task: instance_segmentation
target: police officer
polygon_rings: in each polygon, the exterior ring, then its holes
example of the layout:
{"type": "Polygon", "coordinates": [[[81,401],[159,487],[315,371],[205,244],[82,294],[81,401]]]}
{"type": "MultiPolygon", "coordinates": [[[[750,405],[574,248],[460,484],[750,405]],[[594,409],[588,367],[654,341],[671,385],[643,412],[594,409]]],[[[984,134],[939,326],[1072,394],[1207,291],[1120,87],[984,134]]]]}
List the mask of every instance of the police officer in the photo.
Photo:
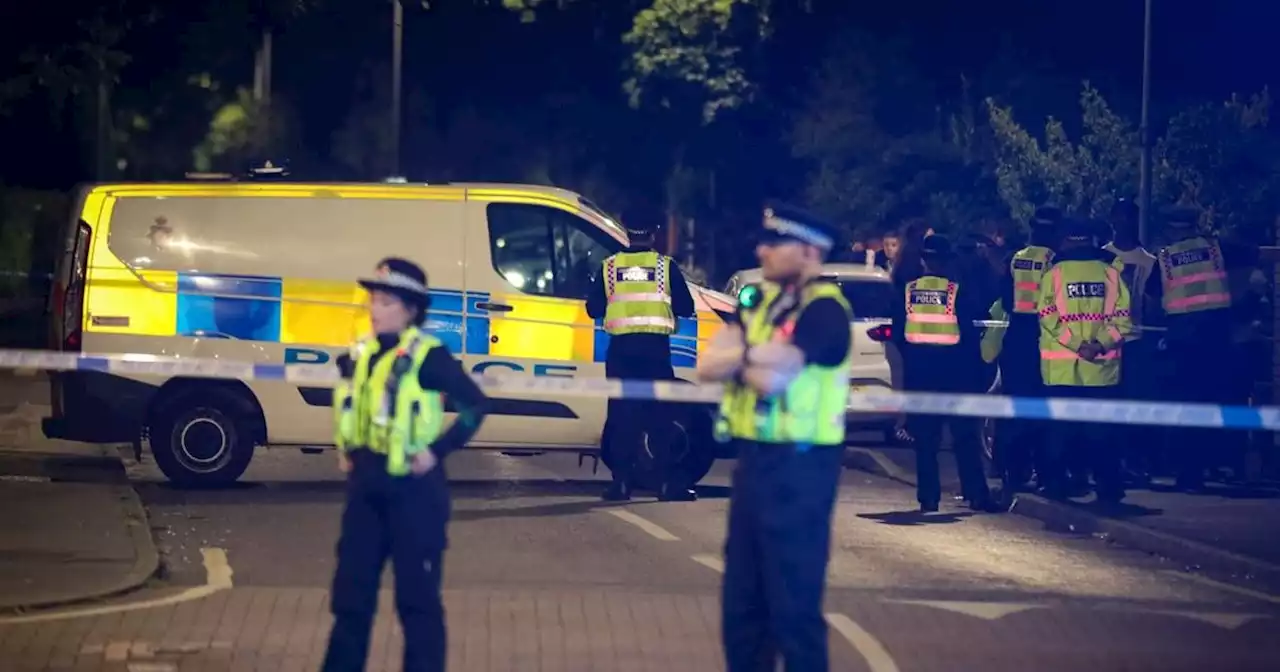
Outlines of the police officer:
{"type": "MultiPolygon", "coordinates": [[[[1217,238],[1199,233],[1198,227],[1199,212],[1189,206],[1166,209],[1165,218],[1172,240],[1156,254],[1160,279],[1160,299],[1168,329],[1166,336],[1167,356],[1172,369],[1169,390],[1176,401],[1221,404],[1230,396],[1233,355],[1230,324],[1232,301],[1228,277],[1230,255],[1224,255],[1223,246],[1217,238]]],[[[1177,483],[1180,488],[1194,490],[1203,486],[1208,454],[1215,446],[1215,430],[1188,428],[1173,433],[1173,450],[1178,469],[1177,483]]]]}
{"type": "MultiPolygon", "coordinates": [[[[1014,254],[1009,264],[1009,274],[1004,285],[999,309],[992,308],[992,320],[1008,319],[1008,328],[990,332],[988,356],[998,356],[999,372],[1003,393],[1012,396],[1038,398],[1043,396],[1038,345],[1040,331],[1037,304],[1041,279],[1053,262],[1060,211],[1055,207],[1046,204],[1036,210],[1031,221],[1028,245],[1014,254]]],[[[1031,474],[1034,460],[1042,455],[1047,431],[1043,423],[1027,419],[1012,419],[999,422],[996,453],[1005,485],[1010,494],[1025,485],[1031,474]]]]}
{"type": "MultiPolygon", "coordinates": [[[[595,277],[586,307],[589,317],[602,320],[609,339],[606,362],[606,376],[612,379],[674,380],[675,376],[671,359],[670,335],[676,331],[676,318],[696,316],[695,304],[680,268],[672,259],[653,250],[654,230],[648,226],[662,213],[630,212],[624,222],[628,226],[629,250],[604,259],[601,273],[595,277]]],[[[629,500],[633,489],[632,474],[642,450],[650,450],[655,466],[664,479],[658,497],[666,501],[689,501],[696,498],[692,485],[671,460],[671,433],[669,411],[658,401],[637,399],[609,399],[605,438],[610,454],[611,484],[602,496],[607,501],[629,500]]]]}
{"type": "Polygon", "coordinates": [[[852,312],[838,286],[819,280],[821,265],[836,243],[835,228],[800,210],[776,204],[765,209],[763,236],[756,249],[765,281],[741,291],[736,316],[715,336],[699,362],[699,378],[727,384],[717,427],[719,437],[732,441],[737,457],[729,515],[722,602],[723,643],[729,672],[772,671],[780,654],[787,670],[828,670],[827,632],[822,607],[832,514],[841,467],[849,384],[852,312]]]}
{"type": "MultiPolygon", "coordinates": [[[[895,303],[892,333],[903,355],[905,388],[910,391],[979,394],[985,392],[989,384],[980,352],[980,330],[974,322],[983,317],[983,298],[979,284],[957,274],[956,263],[949,240],[937,234],[924,238],[920,251],[925,273],[907,284],[902,298],[895,303]]],[[[938,455],[944,427],[949,426],[964,497],[975,510],[994,510],[983,468],[978,421],[974,418],[913,415],[907,420],[917,448],[917,496],[921,512],[938,512],[941,495],[938,455]]]]}
{"type": "MultiPolygon", "coordinates": [[[[1120,364],[1125,334],[1131,330],[1129,292],[1113,262],[1114,257],[1098,247],[1092,224],[1078,220],[1065,220],[1062,224],[1063,235],[1051,269],[1041,280],[1038,299],[1041,333],[1039,341],[1042,379],[1049,396],[1088,399],[1115,398],[1121,378],[1120,364]]],[[[1099,503],[1119,503],[1125,496],[1119,470],[1120,454],[1107,432],[1094,423],[1061,422],[1051,434],[1042,482],[1046,494],[1060,499],[1069,495],[1066,458],[1073,453],[1088,456],[1085,462],[1092,463],[1099,503]]]]}
{"type": "Polygon", "coordinates": [[[337,550],[337,568],[332,585],[331,608],[335,619],[323,667],[326,672],[362,671],[365,667],[383,567],[389,555],[395,572],[396,605],[405,638],[403,671],[443,671],[446,660],[445,618],[440,591],[447,525],[451,508],[443,460],[451,451],[463,447],[481,426],[487,399],[442,342],[422,329],[429,303],[427,276],[420,267],[404,259],[388,258],[379,264],[375,278],[359,282],[369,293],[369,312],[374,334],[354,344],[350,353],[337,358],[343,381],[334,393],[335,437],[341,470],[347,474],[347,498],[337,550]],[[445,396],[459,413],[451,426],[444,428],[445,396]]]}

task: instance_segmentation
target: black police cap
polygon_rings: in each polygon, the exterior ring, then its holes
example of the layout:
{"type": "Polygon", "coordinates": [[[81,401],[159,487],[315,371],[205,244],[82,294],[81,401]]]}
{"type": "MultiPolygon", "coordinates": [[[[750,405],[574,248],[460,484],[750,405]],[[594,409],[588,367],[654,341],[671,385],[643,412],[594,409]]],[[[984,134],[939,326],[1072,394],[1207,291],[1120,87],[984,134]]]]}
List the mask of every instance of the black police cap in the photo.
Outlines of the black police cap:
{"type": "Polygon", "coordinates": [[[1056,225],[1062,218],[1062,210],[1053,204],[1045,204],[1035,209],[1032,219],[1032,225],[1056,225]]]}
{"type": "Polygon", "coordinates": [[[951,242],[948,238],[940,234],[926,236],[922,241],[920,250],[922,255],[936,257],[948,256],[952,253],[953,249],[951,242]]]}
{"type": "Polygon", "coordinates": [[[1194,207],[1182,205],[1175,205],[1162,209],[1162,215],[1164,220],[1169,224],[1173,226],[1193,226],[1199,223],[1200,211],[1194,207]]]}
{"type": "Polygon", "coordinates": [[[1098,234],[1096,225],[1091,221],[1075,218],[1067,218],[1060,221],[1058,225],[1058,231],[1062,238],[1072,240],[1092,240],[1098,234]]]}

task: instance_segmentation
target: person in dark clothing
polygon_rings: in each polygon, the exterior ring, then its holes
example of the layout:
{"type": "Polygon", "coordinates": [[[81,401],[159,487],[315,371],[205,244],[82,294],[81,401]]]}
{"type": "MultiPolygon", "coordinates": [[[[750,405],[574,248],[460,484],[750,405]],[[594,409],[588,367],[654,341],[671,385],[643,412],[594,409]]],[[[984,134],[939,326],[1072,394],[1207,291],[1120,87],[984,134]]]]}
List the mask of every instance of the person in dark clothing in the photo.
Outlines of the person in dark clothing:
{"type": "MultiPolygon", "coordinates": [[[[602,321],[609,338],[605,375],[611,379],[674,380],[670,336],[676,329],[676,319],[696,316],[696,307],[687,283],[678,265],[670,258],[653,251],[654,231],[642,223],[656,220],[658,213],[627,213],[629,249],[606,259],[600,272],[594,278],[585,309],[590,317],[602,321]]],[[[610,399],[602,444],[608,451],[612,482],[602,497],[611,502],[631,499],[633,473],[643,450],[649,449],[655,467],[664,478],[658,496],[665,501],[687,501],[697,498],[687,478],[671,461],[672,428],[670,414],[660,401],[637,399],[610,399]]]]}
{"type": "MultiPolygon", "coordinates": [[[[955,261],[950,243],[943,236],[933,235],[924,239],[921,246],[922,275],[906,284],[892,315],[892,333],[905,365],[904,380],[907,391],[979,394],[986,391],[985,366],[980,353],[981,328],[974,323],[985,316],[986,310],[978,291],[969,288],[955,270],[955,261]]],[[[993,510],[982,462],[978,419],[958,416],[933,416],[915,414],[908,421],[917,451],[917,496],[922,512],[937,512],[941,498],[941,486],[938,465],[938,456],[944,428],[949,428],[962,485],[962,495],[975,510],[993,510]]]]}
{"type": "MultiPolygon", "coordinates": [[[[1062,216],[1057,207],[1046,205],[1037,209],[1032,217],[1027,244],[1010,258],[1000,301],[1009,325],[1003,337],[998,363],[1003,395],[1037,398],[1044,396],[1044,386],[1041,378],[1039,345],[1040,329],[1037,300],[1040,277],[1051,267],[1058,240],[1058,224],[1062,216]]],[[[998,421],[996,454],[1008,488],[1015,491],[1024,487],[1034,471],[1040,472],[1038,460],[1043,456],[1048,428],[1043,421],[1021,418],[998,421]]]]}
{"type": "Polygon", "coordinates": [[[334,397],[339,467],[347,475],[346,498],[331,594],[334,621],[322,669],[326,672],[355,672],[365,669],[383,569],[389,555],[395,572],[395,600],[405,639],[402,669],[408,672],[444,672],[446,660],[446,626],[441,594],[442,564],[451,509],[444,460],[452,452],[465,446],[480,428],[489,400],[445,346],[421,328],[430,302],[425,272],[404,259],[388,258],[379,265],[377,277],[359,283],[370,292],[370,317],[375,334],[336,359],[343,380],[334,397]],[[446,398],[459,415],[447,429],[442,427],[446,398]]]}

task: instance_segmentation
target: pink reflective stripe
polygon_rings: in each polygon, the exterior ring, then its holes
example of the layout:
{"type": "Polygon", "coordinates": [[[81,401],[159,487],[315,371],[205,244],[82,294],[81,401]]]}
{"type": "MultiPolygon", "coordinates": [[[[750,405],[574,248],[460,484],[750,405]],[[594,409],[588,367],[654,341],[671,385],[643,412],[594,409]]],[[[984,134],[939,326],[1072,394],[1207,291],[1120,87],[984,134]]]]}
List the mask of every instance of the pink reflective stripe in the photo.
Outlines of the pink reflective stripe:
{"type": "Polygon", "coordinates": [[[610,295],[608,299],[609,303],[625,301],[638,302],[657,302],[671,304],[671,298],[660,292],[652,293],[622,293],[610,295]]]}
{"type": "Polygon", "coordinates": [[[1015,302],[1014,307],[1015,311],[1022,312],[1035,312],[1037,309],[1037,302],[1028,300],[1019,300],[1015,302]]]}
{"type": "Polygon", "coordinates": [[[1216,293],[1214,294],[1205,294],[1168,301],[1168,308],[1182,308],[1210,303],[1230,303],[1232,297],[1227,293],[1216,293]]]}
{"type": "Polygon", "coordinates": [[[1119,291],[1118,287],[1119,279],[1119,274],[1114,268],[1109,267],[1106,272],[1105,281],[1104,312],[1104,318],[1114,315],[1119,296],[1119,291]]]}
{"type": "Polygon", "coordinates": [[[960,337],[954,334],[923,334],[914,333],[903,336],[908,343],[953,345],[959,343],[960,337]]]}
{"type": "Polygon", "coordinates": [[[1032,281],[1024,281],[1022,282],[1015,282],[1015,288],[1020,290],[1031,291],[1037,291],[1039,287],[1039,283],[1032,281]]]}
{"type": "Polygon", "coordinates": [[[674,329],[674,321],[663,317],[644,316],[642,317],[629,317],[617,318],[605,321],[605,326],[607,330],[624,327],[635,326],[653,326],[671,329],[674,329]]]}
{"type": "Polygon", "coordinates": [[[1063,325],[1057,339],[1059,343],[1065,347],[1071,343],[1072,333],[1068,326],[1063,325]]]}
{"type": "Polygon", "coordinates": [[[1054,303],[1057,311],[1060,315],[1068,315],[1068,309],[1067,300],[1063,285],[1061,266],[1057,266],[1052,269],[1051,274],[1053,285],[1053,290],[1055,299],[1054,303]]]}
{"type": "Polygon", "coordinates": [[[1040,316],[1045,316],[1057,313],[1057,305],[1051,304],[1040,311],[1040,316]]]}
{"type": "MultiPolygon", "coordinates": [[[[1078,360],[1082,359],[1077,353],[1069,350],[1042,350],[1040,356],[1042,360],[1078,360]]],[[[1109,350],[1096,357],[1094,361],[1118,359],[1120,356],[1120,350],[1109,350]]]]}
{"type": "Polygon", "coordinates": [[[947,314],[932,314],[912,313],[906,316],[907,322],[919,323],[942,324],[958,324],[957,318],[953,315],[947,314]]]}
{"type": "Polygon", "coordinates": [[[1218,271],[1207,271],[1170,279],[1169,278],[1168,283],[1169,288],[1177,288],[1188,284],[1218,280],[1219,281],[1225,281],[1227,276],[1226,272],[1218,271]]]}

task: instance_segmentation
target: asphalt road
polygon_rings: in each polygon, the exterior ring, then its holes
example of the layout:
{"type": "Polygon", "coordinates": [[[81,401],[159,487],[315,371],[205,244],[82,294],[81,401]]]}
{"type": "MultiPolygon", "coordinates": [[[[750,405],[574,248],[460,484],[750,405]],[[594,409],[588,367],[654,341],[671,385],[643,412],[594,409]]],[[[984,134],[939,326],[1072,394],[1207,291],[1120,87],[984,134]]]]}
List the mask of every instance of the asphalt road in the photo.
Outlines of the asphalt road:
{"type": "MultiPolygon", "coordinates": [[[[826,611],[831,628],[832,669],[880,672],[939,670],[1265,670],[1280,658],[1280,603],[1180,572],[1177,564],[1043,526],[1020,516],[971,515],[961,510],[923,518],[912,514],[914,494],[898,484],[853,471],[845,472],[838,509],[826,611]]],[[[696,503],[658,503],[642,499],[621,507],[599,503],[601,483],[569,456],[512,457],[468,452],[449,459],[456,507],[445,571],[451,630],[451,670],[718,670],[718,568],[732,462],[719,464],[696,503]]],[[[60,660],[84,669],[315,669],[325,639],[325,589],[330,578],[343,489],[331,456],[272,450],[259,455],[240,487],[217,491],[180,491],[167,486],[150,462],[127,469],[148,508],[165,564],[164,580],[95,614],[0,628],[0,645],[23,637],[49,645],[25,649],[31,670],[60,660]],[[201,593],[229,566],[233,587],[201,593]],[[77,647],[58,646],[71,637],[77,647]]],[[[389,594],[385,596],[371,669],[397,669],[398,635],[389,594]]]]}

